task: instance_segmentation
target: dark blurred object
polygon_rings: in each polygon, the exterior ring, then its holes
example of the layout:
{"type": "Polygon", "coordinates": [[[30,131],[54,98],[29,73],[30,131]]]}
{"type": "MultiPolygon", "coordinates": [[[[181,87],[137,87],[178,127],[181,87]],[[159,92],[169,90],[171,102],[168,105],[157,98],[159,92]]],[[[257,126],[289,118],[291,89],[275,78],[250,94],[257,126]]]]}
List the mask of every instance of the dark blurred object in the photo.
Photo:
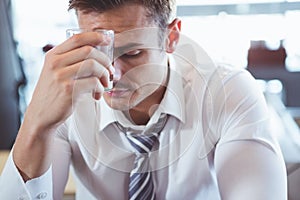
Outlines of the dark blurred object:
{"type": "Polygon", "coordinates": [[[273,50],[266,47],[266,43],[263,41],[251,41],[251,47],[248,52],[248,64],[249,68],[264,67],[268,67],[275,68],[273,67],[285,68],[285,61],[287,56],[285,48],[282,46],[282,42],[278,49],[273,50]]]}
{"type": "Polygon", "coordinates": [[[45,45],[42,49],[44,53],[48,52],[50,50],[55,46],[51,44],[46,44],[48,45],[45,45]]]}
{"type": "Polygon", "coordinates": [[[300,72],[291,72],[287,71],[285,63],[286,57],[287,56],[286,52],[281,40],[279,48],[275,49],[269,49],[267,46],[265,41],[252,41],[251,46],[248,52],[248,65],[247,69],[249,70],[256,79],[270,80],[277,79],[281,81],[283,85],[284,92],[283,101],[286,107],[300,107],[300,72]]]}
{"type": "Polygon", "coordinates": [[[0,102],[0,149],[10,149],[13,144],[19,129],[21,118],[20,103],[19,105],[20,97],[20,90],[26,83],[25,75],[22,69],[22,63],[20,58],[17,53],[16,48],[16,44],[13,38],[13,35],[11,19],[11,5],[10,0],[2,0],[0,3],[0,67],[0,91],[1,95],[0,102]]]}

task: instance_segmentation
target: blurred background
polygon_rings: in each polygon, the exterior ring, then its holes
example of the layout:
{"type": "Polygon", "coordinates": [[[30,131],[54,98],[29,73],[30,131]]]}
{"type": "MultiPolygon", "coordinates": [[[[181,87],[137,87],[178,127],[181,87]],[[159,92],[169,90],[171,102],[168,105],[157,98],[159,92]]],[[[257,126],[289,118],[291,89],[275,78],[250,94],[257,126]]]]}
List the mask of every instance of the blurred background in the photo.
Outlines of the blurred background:
{"type": "MultiPolygon", "coordinates": [[[[289,179],[289,200],[300,199],[300,194],[298,190],[300,183],[300,135],[299,131],[300,117],[300,29],[298,28],[300,20],[300,0],[177,0],[177,15],[182,21],[182,33],[198,43],[214,58],[220,62],[228,63],[240,68],[245,68],[251,72],[264,92],[272,117],[273,134],[279,139],[287,166],[287,172],[289,179]]],[[[77,26],[74,13],[67,11],[68,1],[56,0],[0,0],[0,90],[1,94],[0,103],[0,149],[7,150],[11,148],[22,120],[23,114],[31,98],[32,93],[41,70],[45,52],[53,46],[60,43],[66,39],[65,30],[77,26]]]]}

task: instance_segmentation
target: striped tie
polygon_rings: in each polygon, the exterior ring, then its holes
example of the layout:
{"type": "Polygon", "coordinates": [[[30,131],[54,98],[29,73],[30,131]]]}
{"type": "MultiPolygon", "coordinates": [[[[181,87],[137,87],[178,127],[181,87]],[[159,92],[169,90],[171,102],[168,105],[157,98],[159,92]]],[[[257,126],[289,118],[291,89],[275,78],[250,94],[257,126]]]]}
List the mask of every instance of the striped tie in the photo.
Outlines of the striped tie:
{"type": "Polygon", "coordinates": [[[159,133],[163,127],[165,123],[167,118],[165,114],[161,114],[160,118],[156,124],[152,128],[150,133],[145,135],[135,134],[127,132],[127,138],[136,151],[136,156],[134,164],[134,169],[130,172],[129,195],[129,200],[155,200],[155,195],[154,188],[151,171],[149,163],[148,155],[157,139],[159,133]]]}

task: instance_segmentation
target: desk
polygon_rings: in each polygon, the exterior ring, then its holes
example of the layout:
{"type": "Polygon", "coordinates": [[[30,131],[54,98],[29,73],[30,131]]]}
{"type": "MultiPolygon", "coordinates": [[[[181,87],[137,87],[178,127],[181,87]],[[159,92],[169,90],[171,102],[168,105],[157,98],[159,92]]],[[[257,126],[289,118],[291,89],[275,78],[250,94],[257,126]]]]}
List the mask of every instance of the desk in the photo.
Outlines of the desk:
{"type": "Polygon", "coordinates": [[[287,107],[287,110],[294,119],[299,127],[300,129],[300,107],[287,107]]]}
{"type": "MultiPolygon", "coordinates": [[[[65,190],[65,193],[64,191],[65,198],[63,199],[74,199],[72,198],[76,195],[75,194],[76,189],[74,180],[71,173],[70,172],[69,177],[65,190]]],[[[9,155],[10,151],[0,150],[0,174],[1,174],[7,159],[9,155]]]]}
{"type": "Polygon", "coordinates": [[[9,151],[7,151],[1,150],[0,153],[0,174],[1,174],[7,159],[9,154],[9,151]]]}

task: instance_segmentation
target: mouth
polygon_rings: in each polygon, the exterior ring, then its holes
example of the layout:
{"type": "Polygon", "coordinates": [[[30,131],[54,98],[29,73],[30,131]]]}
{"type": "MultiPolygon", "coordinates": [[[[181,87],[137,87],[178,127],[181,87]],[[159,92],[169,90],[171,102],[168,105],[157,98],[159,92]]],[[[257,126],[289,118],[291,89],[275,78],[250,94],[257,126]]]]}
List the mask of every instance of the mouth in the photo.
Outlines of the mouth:
{"type": "Polygon", "coordinates": [[[111,90],[105,92],[109,97],[116,98],[124,98],[130,96],[134,92],[137,85],[132,83],[133,82],[127,81],[114,81],[113,84],[113,86],[111,90]]]}
{"type": "Polygon", "coordinates": [[[113,88],[113,89],[105,93],[109,94],[108,95],[108,96],[116,98],[118,98],[126,96],[127,94],[131,92],[131,90],[127,88],[113,88]]]}

